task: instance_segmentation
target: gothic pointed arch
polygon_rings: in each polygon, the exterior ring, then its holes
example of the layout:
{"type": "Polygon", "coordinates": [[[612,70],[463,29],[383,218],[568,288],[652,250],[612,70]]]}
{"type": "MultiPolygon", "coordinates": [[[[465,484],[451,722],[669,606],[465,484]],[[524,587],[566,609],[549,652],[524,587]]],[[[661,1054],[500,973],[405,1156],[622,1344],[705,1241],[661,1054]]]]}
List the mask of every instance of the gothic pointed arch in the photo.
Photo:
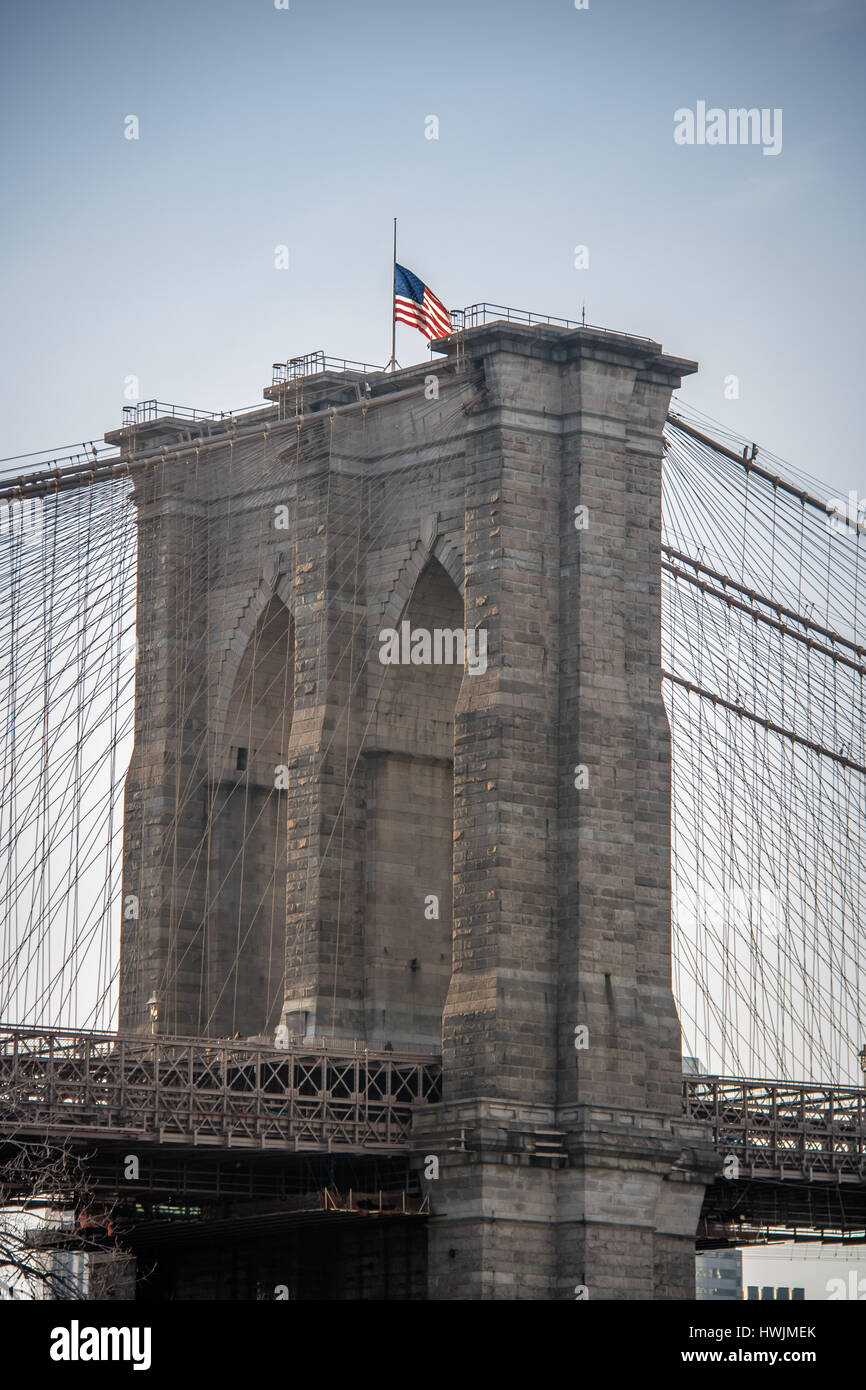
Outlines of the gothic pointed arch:
{"type": "Polygon", "coordinates": [[[239,659],[214,748],[208,862],[207,975],[208,989],[207,1032],[221,1036],[272,1034],[279,1019],[285,974],[286,830],[286,799],[294,688],[294,633],[291,615],[279,592],[273,591],[260,610],[239,659]]]}
{"type": "MultiPolygon", "coordinates": [[[[368,789],[366,916],[366,989],[367,1037],[378,1042],[438,1048],[441,1040],[441,1016],[452,968],[453,749],[455,709],[464,669],[461,664],[397,664],[380,666],[378,644],[369,664],[380,667],[377,694],[367,737],[368,789]]],[[[464,626],[463,600],[455,582],[438,558],[429,553],[402,608],[389,625],[398,630],[407,621],[411,630],[461,630],[464,626]]]]}
{"type": "Polygon", "coordinates": [[[291,585],[289,576],[280,566],[278,559],[274,556],[267,559],[257,586],[247,597],[236,613],[219,659],[210,719],[211,741],[210,757],[213,770],[217,774],[216,763],[221,755],[224,742],[229,703],[235,688],[242,661],[264,612],[275,596],[279,598],[287,610],[291,613],[291,585]]]}
{"type": "Polygon", "coordinates": [[[384,627],[393,627],[401,621],[422,574],[432,559],[436,561],[450,578],[458,595],[463,599],[465,582],[463,554],[460,537],[439,535],[434,523],[407,549],[407,554],[389,588],[383,602],[371,606],[369,640],[372,658],[367,683],[368,707],[375,711],[384,672],[376,659],[378,647],[378,634],[384,627]]]}

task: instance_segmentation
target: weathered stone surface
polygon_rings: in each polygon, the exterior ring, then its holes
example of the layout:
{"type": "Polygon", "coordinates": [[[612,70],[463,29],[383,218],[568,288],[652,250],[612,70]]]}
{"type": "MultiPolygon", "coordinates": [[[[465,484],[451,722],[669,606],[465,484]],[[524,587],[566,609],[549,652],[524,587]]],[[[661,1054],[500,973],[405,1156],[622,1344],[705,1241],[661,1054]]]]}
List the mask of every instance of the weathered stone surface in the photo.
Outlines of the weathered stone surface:
{"type": "Polygon", "coordinates": [[[670,743],[660,687],[660,476],[663,426],[671,391],[695,365],[665,356],[658,344],[609,333],[497,323],[468,331],[443,361],[372,380],[369,394],[344,375],[326,373],[276,394],[276,407],[241,425],[211,427],[178,451],[178,425],[156,426],[137,448],[177,448],[171,459],[140,475],[139,673],[135,752],[127,788],[125,892],[141,896],[141,919],[124,924],[121,1015],[126,1026],[149,1030],[148,997],[157,996],[160,1031],[256,1034],[274,1029],[444,1052],[444,1102],[418,1115],[418,1159],[438,1155],[441,1174],[430,1187],[429,1297],[454,1298],[692,1297],[694,1233],[710,1162],[701,1132],[682,1126],[680,1038],[670,968],[670,743]],[[405,621],[424,629],[484,628],[487,669],[380,664],[380,633],[405,621]],[[288,769],[284,788],[267,785],[274,762],[288,769]]]}

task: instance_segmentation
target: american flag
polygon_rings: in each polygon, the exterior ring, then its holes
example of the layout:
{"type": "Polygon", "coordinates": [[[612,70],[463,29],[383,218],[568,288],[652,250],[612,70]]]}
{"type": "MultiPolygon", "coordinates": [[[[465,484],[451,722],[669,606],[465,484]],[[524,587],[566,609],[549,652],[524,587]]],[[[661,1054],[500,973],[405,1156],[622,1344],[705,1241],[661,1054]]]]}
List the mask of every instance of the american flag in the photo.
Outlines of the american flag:
{"type": "Polygon", "coordinates": [[[447,309],[423,282],[418,277],[398,263],[395,267],[395,294],[394,309],[395,319],[416,328],[431,340],[449,335],[452,331],[450,315],[447,309]]]}

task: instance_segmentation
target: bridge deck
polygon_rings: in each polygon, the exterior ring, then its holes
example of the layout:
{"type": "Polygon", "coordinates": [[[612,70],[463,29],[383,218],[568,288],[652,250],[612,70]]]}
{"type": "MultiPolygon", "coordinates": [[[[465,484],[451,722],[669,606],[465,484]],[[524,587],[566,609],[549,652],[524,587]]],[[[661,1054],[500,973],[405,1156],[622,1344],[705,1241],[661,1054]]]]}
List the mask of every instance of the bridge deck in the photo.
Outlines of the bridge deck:
{"type": "MultiPolygon", "coordinates": [[[[34,1136],[204,1148],[319,1153],[406,1153],[412,1150],[412,1108],[441,1100],[441,1064],[434,1055],[410,1056],[346,1046],[294,1046],[284,1050],[253,1043],[183,1038],[130,1036],[0,1025],[0,1135],[34,1136]]],[[[738,1160],[732,1177],[866,1185],[866,1089],[800,1083],[688,1075],[683,1082],[684,1116],[707,1123],[722,1155],[738,1160]]]]}
{"type": "Polygon", "coordinates": [[[689,1119],[709,1122],[715,1142],[723,1156],[736,1158],[740,1176],[839,1182],[866,1183],[866,1089],[808,1083],[698,1076],[684,1077],[684,1112],[689,1119]]]}
{"type": "Polygon", "coordinates": [[[296,1047],[284,1050],[248,1043],[160,1037],[146,1037],[0,1026],[0,1133],[92,1139],[126,1139],[144,1143],[302,1151],[400,1152],[410,1148],[412,1106],[439,1100],[441,1067],[435,1056],[407,1057],[369,1050],[296,1047]]]}

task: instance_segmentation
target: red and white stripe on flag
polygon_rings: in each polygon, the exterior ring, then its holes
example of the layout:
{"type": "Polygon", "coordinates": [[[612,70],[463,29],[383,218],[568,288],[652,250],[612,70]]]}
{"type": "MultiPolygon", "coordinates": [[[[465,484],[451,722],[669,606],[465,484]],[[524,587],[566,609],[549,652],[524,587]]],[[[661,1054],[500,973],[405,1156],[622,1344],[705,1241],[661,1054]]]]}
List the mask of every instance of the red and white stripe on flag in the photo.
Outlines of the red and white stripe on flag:
{"type": "Polygon", "coordinates": [[[431,340],[449,335],[452,331],[450,316],[446,308],[430,290],[425,287],[422,304],[409,298],[395,295],[395,317],[398,321],[418,329],[431,340]]]}

